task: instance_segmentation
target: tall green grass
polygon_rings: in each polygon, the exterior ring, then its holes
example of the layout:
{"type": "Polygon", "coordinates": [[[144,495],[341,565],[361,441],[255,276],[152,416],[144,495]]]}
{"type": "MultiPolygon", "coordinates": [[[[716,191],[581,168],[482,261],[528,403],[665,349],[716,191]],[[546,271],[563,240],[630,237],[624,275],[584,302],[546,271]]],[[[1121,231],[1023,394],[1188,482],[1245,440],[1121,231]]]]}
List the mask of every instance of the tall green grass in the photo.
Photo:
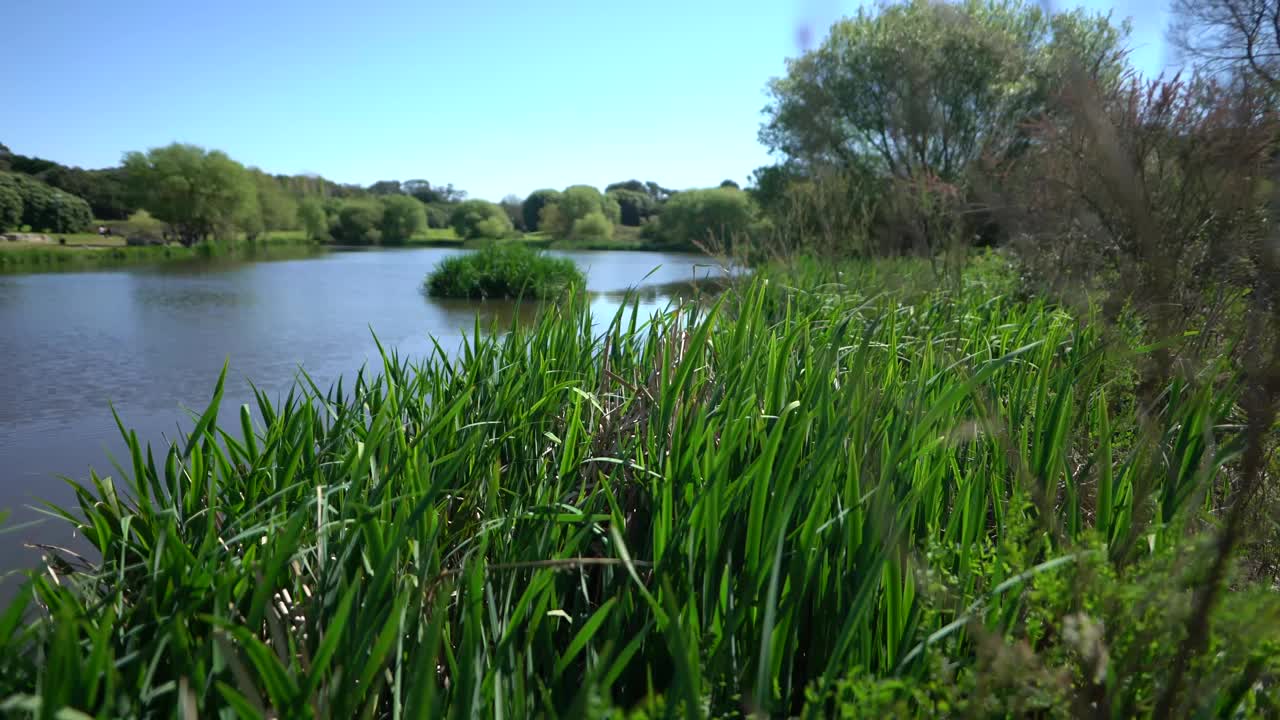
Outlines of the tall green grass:
{"type": "MultiPolygon", "coordinates": [[[[189,434],[171,447],[147,448],[121,424],[131,452],[115,474],[75,485],[78,506],[53,510],[98,551],[94,560],[59,554],[0,619],[0,703],[9,710],[70,708],[104,716],[170,715],[176,708],[262,717],[607,717],[618,706],[649,716],[971,714],[1075,714],[1077,700],[1101,714],[1149,714],[1173,645],[1145,632],[1177,627],[1182,570],[1155,567],[1195,547],[1194,534],[1230,477],[1236,387],[1229,367],[1208,368],[1215,381],[1171,384],[1156,418],[1140,423],[1127,400],[1122,358],[1089,323],[1039,301],[1016,302],[979,285],[947,291],[879,290],[887,279],[822,272],[823,276],[766,275],[717,299],[678,307],[650,319],[626,307],[597,335],[581,293],[502,334],[476,330],[460,349],[414,363],[385,351],[380,368],[327,390],[306,383],[277,403],[261,393],[235,428],[216,426],[223,383],[189,434]]],[[[1261,624],[1215,644],[1185,709],[1216,715],[1255,711],[1273,693],[1274,604],[1242,591],[1261,624]]]]}

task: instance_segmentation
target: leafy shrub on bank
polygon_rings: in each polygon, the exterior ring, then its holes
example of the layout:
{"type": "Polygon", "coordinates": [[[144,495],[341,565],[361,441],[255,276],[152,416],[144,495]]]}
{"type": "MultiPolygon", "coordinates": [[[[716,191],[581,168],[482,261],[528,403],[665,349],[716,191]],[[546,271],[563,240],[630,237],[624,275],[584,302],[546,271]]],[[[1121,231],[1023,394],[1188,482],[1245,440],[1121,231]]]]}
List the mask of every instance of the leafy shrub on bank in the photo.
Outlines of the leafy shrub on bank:
{"type": "Polygon", "coordinates": [[[501,239],[511,233],[513,226],[506,212],[496,204],[481,200],[468,200],[458,204],[451,213],[450,222],[456,233],[464,239],[501,239]]]}
{"type": "Polygon", "coordinates": [[[515,298],[523,296],[545,298],[558,296],[572,286],[582,285],[586,280],[572,260],[552,257],[515,242],[491,244],[471,253],[452,256],[440,262],[427,278],[425,286],[430,295],[438,297],[465,298],[515,298]]]}

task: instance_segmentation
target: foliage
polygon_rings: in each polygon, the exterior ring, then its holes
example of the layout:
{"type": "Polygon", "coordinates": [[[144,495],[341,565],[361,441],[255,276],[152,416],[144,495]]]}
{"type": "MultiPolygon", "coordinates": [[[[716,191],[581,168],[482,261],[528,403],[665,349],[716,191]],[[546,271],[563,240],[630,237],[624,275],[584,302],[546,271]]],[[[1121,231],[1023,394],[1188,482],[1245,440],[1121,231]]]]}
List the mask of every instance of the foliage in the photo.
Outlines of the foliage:
{"type": "Polygon", "coordinates": [[[401,194],[404,192],[399,181],[391,180],[385,180],[376,182],[369,186],[368,191],[371,194],[381,196],[401,194]]]}
{"type": "Polygon", "coordinates": [[[1103,82],[1115,82],[1123,66],[1121,45],[1128,28],[1114,28],[1107,19],[1078,11],[1048,17],[1034,5],[996,0],[967,0],[955,4],[908,0],[837,22],[819,48],[788,62],[787,74],[770,82],[772,100],[760,138],[770,149],[803,162],[823,162],[847,171],[863,165],[897,177],[933,176],[954,183],[982,157],[997,162],[1016,154],[1025,144],[1019,125],[1038,115],[1075,61],[1103,82]]]}
{"type": "Polygon", "coordinates": [[[406,195],[389,195],[381,199],[382,211],[381,226],[381,241],[385,244],[404,244],[415,234],[426,229],[426,217],[425,206],[416,198],[406,195]]]}
{"type": "Polygon", "coordinates": [[[28,226],[33,232],[62,233],[80,232],[90,226],[92,219],[91,210],[84,200],[51,187],[28,175],[13,173],[0,173],[0,187],[8,198],[6,211],[10,218],[16,209],[20,212],[20,225],[28,226]],[[15,194],[19,200],[18,204],[12,199],[15,194]]]}
{"type": "Polygon", "coordinates": [[[464,201],[455,206],[451,216],[451,224],[457,234],[464,239],[499,239],[508,235],[512,230],[511,222],[506,212],[498,205],[478,199],[464,201]]]}
{"type": "Polygon", "coordinates": [[[405,181],[401,186],[401,191],[415,197],[425,204],[430,205],[439,203],[447,205],[461,202],[466,198],[467,192],[455,188],[451,183],[443,186],[434,186],[426,180],[416,179],[405,181]]]}
{"type": "Polygon", "coordinates": [[[1232,83],[1201,77],[1128,83],[1107,96],[1081,97],[1069,122],[1047,122],[1034,126],[1035,150],[1004,185],[1021,213],[1004,217],[1027,280],[1042,290],[1107,291],[1114,308],[1135,302],[1144,308],[1165,308],[1181,318],[1203,312],[1206,318],[1222,315],[1204,304],[1229,300],[1233,289],[1267,293],[1258,286],[1270,237],[1264,205],[1271,187],[1266,171],[1279,125],[1266,95],[1232,83]]]}
{"type": "Polygon", "coordinates": [[[744,238],[751,230],[756,218],[756,209],[748,194],[740,190],[719,188],[683,191],[671,198],[664,207],[659,223],[663,236],[670,241],[685,243],[704,243],[711,239],[728,242],[744,238]]]}
{"type": "Polygon", "coordinates": [[[552,257],[518,242],[490,243],[473,252],[451,256],[437,264],[424,283],[427,291],[431,296],[459,298],[516,298],[520,297],[545,298],[559,297],[569,289],[584,284],[584,277],[571,260],[552,257]]]}
{"type": "MultiPolygon", "coordinates": [[[[276,403],[264,390],[236,428],[217,425],[223,383],[193,431],[154,457],[131,432],[120,478],[89,477],[63,515],[94,550],[92,563],[52,548],[51,572],[33,572],[0,626],[0,678],[8,707],[72,708],[93,716],[145,716],[193,706],[201,714],[355,717],[604,716],[604,708],[659,714],[830,717],[837,713],[982,716],[1032,713],[1141,714],[1163,690],[1205,553],[1193,530],[1214,516],[1234,473],[1236,368],[1215,363],[1210,381],[1172,380],[1156,413],[1137,413],[1105,370],[1115,352],[1094,324],[1041,301],[1017,302],[972,282],[950,290],[907,291],[896,283],[930,271],[903,263],[862,270],[814,263],[737,288],[716,305],[687,304],[647,321],[632,307],[595,330],[586,296],[548,306],[533,323],[471,334],[457,354],[411,363],[388,353],[380,368],[325,392],[308,383],[276,403]]],[[[1277,599],[1265,586],[1223,598],[1208,650],[1192,656],[1195,683],[1170,711],[1176,717],[1247,715],[1276,702],[1277,599]]]]}
{"type": "Polygon", "coordinates": [[[654,181],[644,182],[633,179],[625,181],[612,183],[606,187],[606,193],[621,190],[627,190],[646,194],[653,200],[655,204],[660,205],[676,193],[674,191],[663,187],[654,181]]]}
{"type": "Polygon", "coordinates": [[[342,203],[337,212],[336,221],[331,228],[331,235],[336,243],[353,245],[376,245],[382,241],[382,227],[383,205],[376,200],[367,200],[349,200],[342,203]]]}
{"type": "Polygon", "coordinates": [[[250,170],[255,184],[258,208],[261,218],[261,225],[265,231],[274,231],[299,228],[298,203],[275,178],[257,169],[250,170]]]}
{"type": "Polygon", "coordinates": [[[657,215],[659,208],[659,203],[646,192],[623,188],[608,190],[606,196],[619,205],[619,223],[624,226],[635,227],[640,227],[649,219],[657,215]]]}
{"type": "Polygon", "coordinates": [[[558,202],[561,196],[559,191],[552,189],[541,189],[533,192],[522,202],[522,214],[527,232],[531,232],[541,230],[540,220],[542,211],[545,206],[558,202]]]}
{"type": "Polygon", "coordinates": [[[574,222],[570,235],[571,239],[582,239],[605,240],[612,239],[614,226],[601,212],[593,212],[574,222]]]}
{"type": "Polygon", "coordinates": [[[503,198],[499,204],[507,215],[513,226],[517,230],[523,232],[529,230],[525,222],[523,211],[523,201],[517,196],[513,194],[509,194],[503,198]]]}
{"type": "Polygon", "coordinates": [[[621,210],[617,201],[610,197],[602,194],[594,187],[582,185],[568,187],[553,205],[544,206],[540,216],[539,229],[558,237],[567,237],[571,235],[576,222],[594,213],[602,214],[609,222],[616,224],[620,219],[621,210]],[[548,212],[549,207],[555,207],[554,212],[548,212]]]}
{"type": "Polygon", "coordinates": [[[0,172],[0,232],[17,229],[23,224],[23,202],[22,193],[17,182],[11,174],[0,172]]]}
{"type": "Polygon", "coordinates": [[[1173,45],[1201,69],[1214,73],[1248,73],[1275,89],[1280,76],[1280,3],[1275,0],[1173,0],[1170,10],[1174,18],[1170,36],[1173,45]]]}
{"type": "Polygon", "coordinates": [[[233,229],[253,216],[257,197],[253,178],[245,168],[220,151],[209,151],[194,145],[175,143],[164,147],[126,154],[123,165],[132,190],[140,205],[173,228],[180,241],[186,246],[215,237],[228,237],[233,229]]]}
{"type": "Polygon", "coordinates": [[[153,217],[145,210],[138,210],[128,217],[125,228],[125,232],[130,241],[140,240],[144,241],[162,241],[165,233],[165,226],[163,222],[153,217]]]}
{"type": "Polygon", "coordinates": [[[305,197],[298,203],[298,216],[299,222],[304,230],[308,239],[315,241],[326,241],[330,239],[329,219],[322,202],[314,197],[305,197]]]}
{"type": "Polygon", "coordinates": [[[438,229],[451,228],[451,220],[452,206],[448,204],[440,202],[434,202],[426,205],[427,222],[428,228],[438,229]]]}

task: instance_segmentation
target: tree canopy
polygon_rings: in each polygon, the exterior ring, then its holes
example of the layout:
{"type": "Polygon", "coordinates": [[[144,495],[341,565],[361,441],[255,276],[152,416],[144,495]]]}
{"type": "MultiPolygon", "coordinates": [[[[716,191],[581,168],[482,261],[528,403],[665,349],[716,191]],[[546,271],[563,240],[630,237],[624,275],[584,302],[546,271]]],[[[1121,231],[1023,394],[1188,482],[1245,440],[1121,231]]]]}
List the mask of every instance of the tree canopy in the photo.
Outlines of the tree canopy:
{"type": "Polygon", "coordinates": [[[584,185],[577,185],[567,188],[555,202],[545,205],[539,218],[539,228],[560,237],[567,237],[572,234],[575,223],[594,213],[599,213],[611,223],[615,224],[619,222],[621,213],[619,203],[611,197],[603,194],[595,187],[584,185]]]}
{"type": "Polygon", "coordinates": [[[910,178],[930,176],[953,182],[984,154],[1001,158],[1023,145],[1022,123],[1044,110],[1051,94],[1077,58],[1092,77],[1114,82],[1120,76],[1127,27],[1114,27],[1107,18],[1079,11],[1051,16],[1019,0],[968,0],[956,4],[912,0],[838,21],[820,47],[788,62],[787,74],[769,83],[771,99],[760,138],[771,150],[804,163],[831,163],[844,168],[866,165],[891,176],[910,178]]]}
{"type": "Polygon", "coordinates": [[[149,210],[153,216],[169,224],[183,243],[187,245],[214,237],[223,236],[243,222],[245,211],[257,202],[255,183],[251,175],[244,167],[219,150],[212,151],[193,145],[176,143],[142,152],[131,152],[126,155],[123,163],[132,190],[142,206],[149,210]]]}
{"type": "Polygon", "coordinates": [[[485,201],[476,199],[464,201],[455,206],[451,218],[451,224],[459,236],[468,239],[500,239],[512,231],[512,224],[507,214],[499,205],[485,201]]]}
{"type": "Polygon", "coordinates": [[[541,189],[533,192],[522,202],[522,214],[526,228],[530,232],[542,229],[539,227],[541,212],[546,205],[557,202],[561,195],[560,191],[552,189],[541,189]]]}
{"type": "Polygon", "coordinates": [[[704,242],[711,238],[727,242],[733,241],[749,233],[756,218],[756,208],[749,195],[741,190],[720,187],[683,191],[673,196],[665,205],[660,220],[660,225],[663,236],[670,241],[687,244],[704,242]]]}
{"type": "Polygon", "coordinates": [[[14,229],[25,224],[36,232],[66,233],[82,231],[90,225],[92,218],[90,207],[83,199],[59,190],[25,174],[15,173],[0,173],[0,229],[14,229]]]}
{"type": "Polygon", "coordinates": [[[426,217],[425,206],[416,198],[406,195],[390,195],[382,198],[381,241],[386,244],[401,244],[407,242],[413,235],[426,227],[426,217]]]}

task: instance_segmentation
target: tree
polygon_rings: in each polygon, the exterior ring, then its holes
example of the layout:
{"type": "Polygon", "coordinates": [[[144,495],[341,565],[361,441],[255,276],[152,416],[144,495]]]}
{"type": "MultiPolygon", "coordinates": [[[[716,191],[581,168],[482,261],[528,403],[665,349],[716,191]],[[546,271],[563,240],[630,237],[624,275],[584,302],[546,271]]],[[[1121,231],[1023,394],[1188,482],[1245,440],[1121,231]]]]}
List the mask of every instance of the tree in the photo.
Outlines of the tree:
{"type": "Polygon", "coordinates": [[[647,192],[628,189],[620,188],[610,190],[605,194],[619,205],[620,211],[619,219],[621,225],[635,227],[642,225],[647,219],[657,214],[658,210],[658,203],[647,192]]]}
{"type": "Polygon", "coordinates": [[[513,194],[507,194],[499,204],[507,214],[514,228],[520,231],[527,231],[528,227],[524,220],[523,209],[523,201],[517,196],[513,194]]]}
{"type": "Polygon", "coordinates": [[[140,205],[171,226],[182,243],[188,246],[212,237],[225,236],[245,217],[246,209],[256,202],[255,185],[248,171],[221,151],[210,151],[194,145],[176,143],[164,147],[126,154],[123,165],[131,188],[140,205]]]}
{"type": "Polygon", "coordinates": [[[262,227],[267,231],[293,229],[298,226],[298,203],[275,178],[257,169],[252,169],[251,173],[253,177],[262,227]]]}
{"type": "Polygon", "coordinates": [[[739,190],[722,188],[683,191],[671,198],[664,207],[660,222],[661,232],[670,241],[689,244],[707,241],[712,238],[725,242],[731,242],[749,233],[756,218],[756,209],[748,194],[739,190]]]}
{"type": "Polygon", "coordinates": [[[1280,0],[1173,0],[1171,7],[1174,17],[1169,37],[1171,44],[1210,72],[1246,70],[1274,88],[1280,76],[1280,0]]]}
{"type": "Polygon", "coordinates": [[[22,194],[17,183],[10,174],[0,172],[0,232],[16,229],[21,226],[23,215],[23,205],[22,194]]]}
{"type": "Polygon", "coordinates": [[[725,179],[720,183],[719,187],[729,189],[741,189],[738,183],[731,179],[725,179]]]}
{"type": "Polygon", "coordinates": [[[636,179],[632,179],[627,181],[617,182],[607,185],[605,189],[606,193],[623,190],[641,193],[647,193],[647,189],[646,184],[636,179]]]}
{"type": "Polygon", "coordinates": [[[323,241],[329,239],[329,222],[323,205],[316,197],[307,197],[300,202],[298,208],[298,218],[308,239],[314,241],[323,241]]]}
{"type": "Polygon", "coordinates": [[[770,82],[771,102],[759,137],[772,150],[803,164],[827,163],[846,170],[865,165],[880,173],[904,179],[936,178],[954,183],[981,158],[1005,159],[1027,145],[1023,122],[1040,115],[1074,66],[1106,85],[1117,82],[1124,68],[1122,42],[1129,28],[1113,26],[1107,18],[1078,11],[1050,17],[1020,0],[969,0],[956,4],[909,0],[837,22],[820,47],[788,62],[787,74],[770,82]]]}
{"type": "Polygon", "coordinates": [[[500,239],[511,232],[512,224],[506,212],[496,204],[477,199],[464,201],[458,204],[452,212],[451,223],[458,235],[466,239],[486,238],[491,239],[500,239]]]}
{"type": "Polygon", "coordinates": [[[354,245],[376,245],[382,240],[381,226],[383,211],[383,206],[377,201],[370,199],[355,199],[343,202],[339,207],[332,234],[336,242],[354,245]]]}
{"type": "Polygon", "coordinates": [[[388,195],[401,194],[404,192],[400,182],[395,180],[384,180],[373,183],[368,189],[371,194],[383,196],[388,195]]]}
{"type": "Polygon", "coordinates": [[[407,242],[413,235],[426,227],[426,217],[425,206],[417,199],[407,195],[390,195],[382,199],[381,239],[384,244],[401,244],[407,242]]]}
{"type": "Polygon", "coordinates": [[[540,225],[540,215],[545,206],[559,201],[561,193],[553,189],[541,189],[533,192],[525,199],[522,205],[522,215],[527,232],[532,232],[542,229],[540,225]]]}

